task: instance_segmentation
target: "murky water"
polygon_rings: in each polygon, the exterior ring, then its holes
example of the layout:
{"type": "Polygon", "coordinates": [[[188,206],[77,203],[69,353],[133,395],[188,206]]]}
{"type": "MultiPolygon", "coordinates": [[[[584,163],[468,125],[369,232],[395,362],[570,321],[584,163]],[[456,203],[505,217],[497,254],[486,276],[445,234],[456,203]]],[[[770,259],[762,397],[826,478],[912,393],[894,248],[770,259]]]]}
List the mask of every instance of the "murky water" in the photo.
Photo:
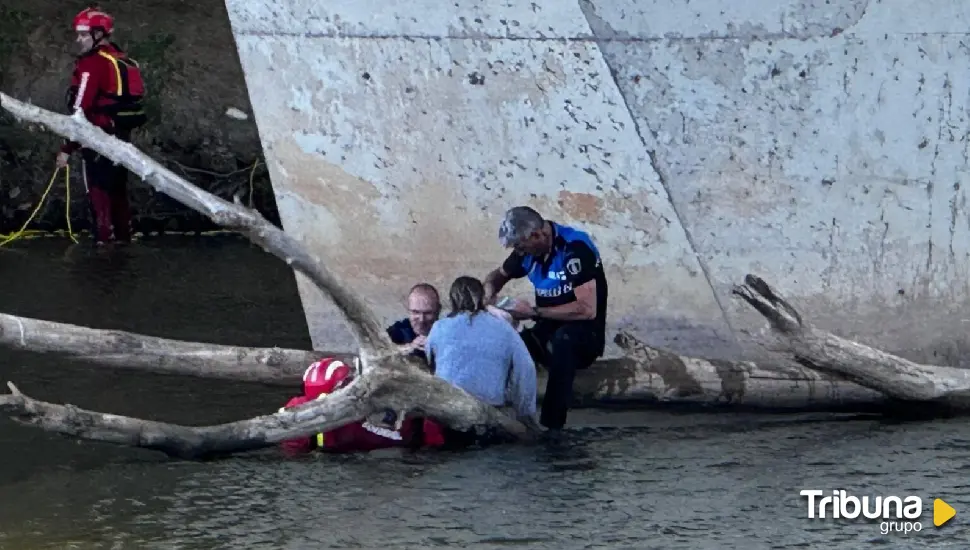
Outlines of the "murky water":
{"type": "MultiPolygon", "coordinates": [[[[857,548],[868,543],[897,548],[970,548],[970,427],[964,419],[904,423],[869,417],[810,415],[775,416],[582,411],[571,415],[571,438],[566,444],[495,448],[479,452],[406,454],[388,450],[361,456],[285,459],[272,450],[210,463],[173,462],[153,452],[71,440],[0,420],[0,549],[339,548],[632,548],[857,548]],[[858,496],[917,495],[925,499],[920,532],[882,535],[878,521],[809,520],[801,489],[843,489],[858,496]],[[932,498],[941,497],[957,509],[957,517],[940,529],[932,525],[932,498]]],[[[57,241],[35,241],[11,251],[0,250],[0,311],[73,323],[224,343],[302,347],[310,345],[291,273],[280,262],[235,238],[148,242],[107,258],[57,241]]],[[[289,395],[285,389],[106,370],[46,357],[0,350],[0,380],[12,380],[30,395],[98,410],[192,424],[223,422],[276,409],[289,395]]]]}

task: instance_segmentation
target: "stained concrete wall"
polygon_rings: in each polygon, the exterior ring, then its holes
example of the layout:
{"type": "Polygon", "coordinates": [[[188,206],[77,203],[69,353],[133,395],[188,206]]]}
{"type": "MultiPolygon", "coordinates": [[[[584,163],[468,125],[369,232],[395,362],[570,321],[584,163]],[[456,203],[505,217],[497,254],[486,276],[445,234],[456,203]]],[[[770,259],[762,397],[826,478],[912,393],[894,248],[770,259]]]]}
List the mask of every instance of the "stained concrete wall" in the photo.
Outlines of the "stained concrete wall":
{"type": "MultiPolygon", "coordinates": [[[[512,204],[529,203],[553,219],[590,230],[603,253],[611,283],[610,326],[627,328],[650,343],[702,356],[733,356],[760,320],[730,296],[730,287],[752,271],[780,288],[818,325],[920,359],[954,362],[965,344],[970,220],[966,212],[967,110],[970,103],[970,4],[947,0],[748,0],[727,4],[715,0],[503,1],[359,0],[344,2],[226,0],[285,228],[325,256],[390,321],[403,315],[403,294],[417,280],[432,280],[444,293],[454,276],[465,273],[482,276],[506,255],[495,240],[499,216],[512,204]]],[[[354,343],[328,302],[298,276],[315,347],[349,349],[354,343]]]]}

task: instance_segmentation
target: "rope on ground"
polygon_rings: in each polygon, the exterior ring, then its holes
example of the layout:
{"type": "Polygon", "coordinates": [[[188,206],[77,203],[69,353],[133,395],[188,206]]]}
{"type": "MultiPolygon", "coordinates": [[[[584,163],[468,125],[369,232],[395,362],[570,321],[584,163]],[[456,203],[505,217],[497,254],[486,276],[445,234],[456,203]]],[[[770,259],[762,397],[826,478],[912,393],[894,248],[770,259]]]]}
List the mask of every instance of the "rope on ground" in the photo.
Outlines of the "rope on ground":
{"type": "MultiPolygon", "coordinates": [[[[18,231],[8,234],[0,234],[0,248],[16,240],[56,237],[66,234],[63,230],[46,231],[40,230],[27,230],[28,226],[43,206],[61,168],[57,166],[39,201],[26,221],[18,231]]],[[[67,229],[66,233],[73,242],[78,243],[76,236],[89,233],[87,231],[73,232],[70,215],[71,194],[70,189],[70,166],[65,166],[65,185],[66,189],[65,208],[65,213],[67,229]]],[[[150,236],[165,235],[187,235],[210,236],[233,234],[238,232],[226,230],[213,230],[209,231],[150,231],[146,234],[150,236]]],[[[261,163],[258,158],[249,169],[249,207],[253,209],[254,187],[254,178],[256,169],[261,163]]],[[[200,169],[186,167],[176,163],[184,170],[192,170],[223,177],[227,177],[246,170],[245,168],[226,174],[218,174],[200,169]]],[[[146,233],[138,232],[132,236],[143,237],[146,233]]]]}
{"type": "MultiPolygon", "coordinates": [[[[137,231],[132,233],[133,239],[138,240],[148,237],[168,236],[183,237],[181,236],[202,237],[231,236],[240,235],[239,231],[225,230],[154,230],[150,231],[137,231]]],[[[54,238],[61,238],[68,236],[68,232],[62,229],[48,231],[36,230],[27,231],[24,235],[17,238],[17,240],[30,240],[54,238]]],[[[86,229],[77,231],[73,235],[77,238],[81,238],[92,234],[86,229]]]]}
{"type": "MultiPolygon", "coordinates": [[[[0,243],[0,248],[18,239],[24,238],[28,238],[37,232],[26,229],[44,204],[60,170],[60,167],[56,168],[39,201],[28,218],[19,230],[8,235],[0,235],[3,239],[0,243]]],[[[69,236],[74,243],[78,242],[72,229],[70,218],[70,168],[65,166],[66,204],[66,214],[68,233],[69,236]]]]}
{"type": "Polygon", "coordinates": [[[248,204],[250,209],[254,208],[253,200],[254,190],[254,177],[256,169],[260,165],[260,160],[257,158],[252,167],[250,171],[249,182],[249,191],[248,204]]]}

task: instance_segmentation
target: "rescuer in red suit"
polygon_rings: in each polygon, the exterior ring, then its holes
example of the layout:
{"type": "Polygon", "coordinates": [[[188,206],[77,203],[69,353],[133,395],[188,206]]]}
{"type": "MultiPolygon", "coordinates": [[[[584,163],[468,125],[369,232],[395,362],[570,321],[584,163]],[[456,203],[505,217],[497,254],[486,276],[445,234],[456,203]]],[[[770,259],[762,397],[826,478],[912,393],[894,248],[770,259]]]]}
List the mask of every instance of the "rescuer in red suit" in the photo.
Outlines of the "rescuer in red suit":
{"type": "MultiPolygon", "coordinates": [[[[324,433],[309,437],[285,441],[280,444],[285,452],[292,455],[305,453],[317,450],[334,453],[363,452],[384,448],[425,446],[440,447],[444,443],[441,428],[431,419],[419,419],[421,426],[416,426],[413,419],[406,419],[398,430],[393,429],[397,415],[389,410],[380,427],[368,421],[354,422],[324,433]]],[[[327,358],[311,364],[303,374],[304,395],[291,398],[280,411],[318,399],[322,399],[350,383],[354,377],[354,368],[337,359],[327,358]]]]}
{"type": "MultiPolygon", "coordinates": [[[[79,50],[67,96],[70,114],[80,111],[89,122],[107,133],[126,142],[130,141],[132,132],[147,121],[142,104],[145,88],[138,63],[127,56],[111,39],[114,28],[114,21],[111,15],[97,8],[87,8],[74,17],[73,28],[76,33],[79,50]]],[[[56,157],[57,167],[66,167],[71,154],[80,149],[83,166],[82,173],[93,217],[95,243],[100,245],[110,241],[112,234],[117,242],[131,242],[131,215],[127,189],[128,169],[102,155],[75,142],[66,141],[56,157]]]]}

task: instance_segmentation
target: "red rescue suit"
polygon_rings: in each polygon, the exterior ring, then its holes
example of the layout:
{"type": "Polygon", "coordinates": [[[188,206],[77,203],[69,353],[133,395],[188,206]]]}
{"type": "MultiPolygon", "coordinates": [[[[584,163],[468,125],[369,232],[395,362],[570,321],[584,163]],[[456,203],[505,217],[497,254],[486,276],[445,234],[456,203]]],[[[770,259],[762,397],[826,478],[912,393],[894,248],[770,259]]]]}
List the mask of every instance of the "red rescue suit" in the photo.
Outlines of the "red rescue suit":
{"type": "MultiPolygon", "coordinates": [[[[367,452],[379,449],[398,447],[439,446],[443,445],[443,437],[436,423],[427,419],[423,419],[423,434],[422,441],[416,441],[413,419],[406,419],[399,431],[374,425],[369,422],[355,422],[315,436],[306,438],[285,441],[280,444],[286,453],[292,455],[307,453],[316,450],[331,453],[367,452]]],[[[290,398],[284,408],[290,408],[315,400],[306,396],[290,398]]]]}
{"type": "MultiPolygon", "coordinates": [[[[89,122],[121,140],[130,142],[132,130],[142,124],[145,116],[139,102],[145,89],[137,64],[113,43],[97,45],[90,51],[77,57],[68,94],[68,107],[71,114],[80,109],[89,122]]],[[[128,242],[131,237],[131,215],[127,187],[128,169],[75,142],[65,142],[60,151],[69,154],[81,148],[84,183],[90,200],[97,242],[106,242],[111,238],[113,226],[115,240],[128,242]]]]}
{"type": "MultiPolygon", "coordinates": [[[[394,413],[389,411],[384,420],[384,426],[377,426],[367,421],[351,423],[327,432],[308,437],[281,442],[282,449],[290,455],[310,452],[316,450],[333,453],[363,452],[392,447],[442,446],[444,442],[443,431],[437,423],[429,419],[419,419],[420,426],[415,426],[415,420],[406,418],[399,431],[385,426],[394,425],[394,413]]],[[[353,378],[352,368],[338,359],[328,358],[310,365],[304,374],[304,395],[291,398],[281,410],[298,406],[316,399],[326,399],[327,395],[349,383],[353,378]]]]}

